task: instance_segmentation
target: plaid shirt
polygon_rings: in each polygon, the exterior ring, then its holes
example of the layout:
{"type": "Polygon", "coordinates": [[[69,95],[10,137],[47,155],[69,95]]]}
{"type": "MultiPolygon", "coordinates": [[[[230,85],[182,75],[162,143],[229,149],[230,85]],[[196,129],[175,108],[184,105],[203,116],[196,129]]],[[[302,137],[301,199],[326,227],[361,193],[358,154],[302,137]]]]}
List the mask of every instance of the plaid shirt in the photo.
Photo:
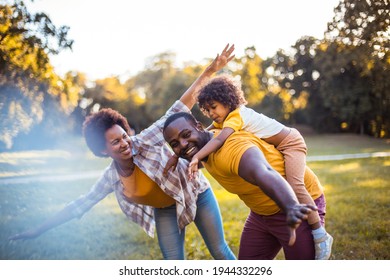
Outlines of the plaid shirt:
{"type": "MultiPolygon", "coordinates": [[[[180,158],[175,172],[171,172],[166,178],[163,174],[163,170],[168,160],[171,156],[172,152],[164,140],[162,133],[163,126],[167,117],[173,113],[185,111],[186,113],[191,111],[181,101],[176,101],[163,117],[137,135],[131,137],[134,163],[151,179],[159,185],[163,191],[175,199],[176,203],[177,220],[179,228],[182,229],[194,220],[196,213],[196,203],[198,194],[203,192],[210,186],[208,181],[200,171],[200,180],[187,181],[187,164],[185,160],[180,158]]],[[[74,215],[80,217],[110,193],[114,192],[117,200],[121,209],[129,219],[142,227],[149,236],[153,237],[155,229],[154,211],[153,207],[129,202],[123,197],[123,186],[120,179],[113,162],[106,169],[100,178],[87,194],[70,203],[69,206],[72,210],[74,215]]]]}

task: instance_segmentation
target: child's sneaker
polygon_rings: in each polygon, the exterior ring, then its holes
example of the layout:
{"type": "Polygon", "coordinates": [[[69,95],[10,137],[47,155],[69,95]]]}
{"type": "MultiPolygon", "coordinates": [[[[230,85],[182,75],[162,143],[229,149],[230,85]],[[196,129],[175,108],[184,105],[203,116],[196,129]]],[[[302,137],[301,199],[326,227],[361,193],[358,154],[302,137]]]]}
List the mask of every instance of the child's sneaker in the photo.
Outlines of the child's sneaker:
{"type": "Polygon", "coordinates": [[[315,247],[315,259],[318,260],[327,260],[330,258],[333,240],[333,237],[327,233],[326,234],[326,235],[321,238],[317,239],[314,239],[315,247]]]}

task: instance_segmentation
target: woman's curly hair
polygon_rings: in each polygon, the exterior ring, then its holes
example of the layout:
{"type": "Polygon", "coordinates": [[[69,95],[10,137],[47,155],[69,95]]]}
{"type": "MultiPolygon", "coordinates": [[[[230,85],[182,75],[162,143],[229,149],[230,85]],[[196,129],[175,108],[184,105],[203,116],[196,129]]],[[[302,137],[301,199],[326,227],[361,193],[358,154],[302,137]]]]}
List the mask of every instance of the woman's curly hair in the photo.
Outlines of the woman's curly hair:
{"type": "Polygon", "coordinates": [[[118,125],[124,129],[129,136],[131,131],[131,130],[126,118],[117,111],[110,108],[106,108],[87,116],[83,124],[83,134],[85,138],[87,145],[93,153],[95,155],[99,157],[109,157],[101,152],[105,150],[106,145],[106,141],[105,136],[106,131],[115,125],[118,125]]]}
{"type": "Polygon", "coordinates": [[[226,106],[232,111],[242,105],[248,104],[245,98],[239,82],[234,80],[231,76],[227,75],[221,75],[212,79],[201,88],[199,92],[198,99],[198,105],[201,111],[207,116],[207,112],[205,111],[205,107],[214,101],[216,101],[226,106]]]}

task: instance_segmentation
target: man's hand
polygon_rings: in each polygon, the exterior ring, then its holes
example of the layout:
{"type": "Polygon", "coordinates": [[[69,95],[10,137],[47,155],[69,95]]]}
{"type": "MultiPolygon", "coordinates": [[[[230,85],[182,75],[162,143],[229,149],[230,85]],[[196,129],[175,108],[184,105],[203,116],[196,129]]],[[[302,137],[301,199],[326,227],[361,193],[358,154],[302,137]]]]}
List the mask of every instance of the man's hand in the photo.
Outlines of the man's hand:
{"type": "Polygon", "coordinates": [[[292,208],[288,209],[286,215],[286,220],[288,225],[290,229],[290,236],[288,245],[290,246],[294,245],[296,239],[296,235],[295,231],[299,226],[301,224],[302,220],[306,220],[308,218],[308,214],[312,211],[316,211],[318,210],[316,206],[312,205],[301,204],[297,204],[292,208]]]}

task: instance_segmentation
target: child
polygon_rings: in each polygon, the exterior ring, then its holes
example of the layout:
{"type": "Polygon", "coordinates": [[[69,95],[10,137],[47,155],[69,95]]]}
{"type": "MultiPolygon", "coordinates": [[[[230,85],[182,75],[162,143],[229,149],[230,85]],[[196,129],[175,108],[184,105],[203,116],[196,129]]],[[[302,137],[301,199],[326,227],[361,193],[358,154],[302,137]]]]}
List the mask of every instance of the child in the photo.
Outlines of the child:
{"type": "MultiPolygon", "coordinates": [[[[213,124],[208,127],[208,130],[215,128],[222,129],[219,135],[214,138],[195,154],[188,168],[190,178],[194,177],[198,170],[199,162],[213,152],[217,151],[224,143],[227,138],[234,132],[240,130],[244,130],[254,134],[265,141],[275,146],[282,154],[284,158],[286,178],[292,187],[300,203],[305,204],[315,205],[315,203],[307,191],[304,184],[304,175],[306,163],[306,156],[307,148],[304,140],[300,133],[296,129],[287,127],[277,121],[255,111],[245,106],[247,104],[240,86],[229,76],[223,75],[213,79],[200,90],[198,98],[198,104],[202,112],[213,120],[213,124]]],[[[330,256],[333,239],[325,230],[321,224],[318,212],[313,211],[308,218],[308,222],[311,226],[315,244],[316,259],[328,259],[330,256]]],[[[170,164],[174,165],[174,158],[170,164]]]]}

